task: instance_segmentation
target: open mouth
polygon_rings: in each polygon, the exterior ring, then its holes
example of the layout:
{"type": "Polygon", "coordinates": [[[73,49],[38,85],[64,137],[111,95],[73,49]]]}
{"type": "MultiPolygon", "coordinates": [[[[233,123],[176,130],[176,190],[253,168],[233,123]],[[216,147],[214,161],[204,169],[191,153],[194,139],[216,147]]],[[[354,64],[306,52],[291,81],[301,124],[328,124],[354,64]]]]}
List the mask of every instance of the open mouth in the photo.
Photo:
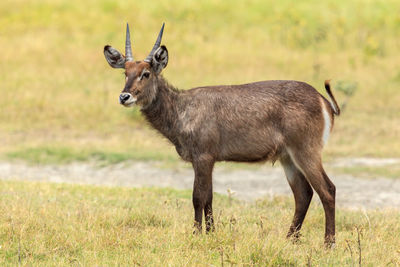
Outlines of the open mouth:
{"type": "Polygon", "coordinates": [[[122,104],[124,107],[130,107],[134,106],[136,101],[128,101],[130,102],[126,102],[122,104]]]}

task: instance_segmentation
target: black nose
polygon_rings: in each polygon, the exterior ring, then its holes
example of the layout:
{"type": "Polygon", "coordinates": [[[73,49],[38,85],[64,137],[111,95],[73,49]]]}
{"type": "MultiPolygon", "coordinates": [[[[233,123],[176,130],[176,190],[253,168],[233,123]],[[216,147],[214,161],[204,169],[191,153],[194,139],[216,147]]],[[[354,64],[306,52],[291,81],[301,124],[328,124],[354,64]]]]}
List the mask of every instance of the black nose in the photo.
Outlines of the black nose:
{"type": "Polygon", "coordinates": [[[122,93],[121,95],[120,93],[119,100],[122,105],[123,104],[130,98],[130,94],[128,93],[122,93]]]}

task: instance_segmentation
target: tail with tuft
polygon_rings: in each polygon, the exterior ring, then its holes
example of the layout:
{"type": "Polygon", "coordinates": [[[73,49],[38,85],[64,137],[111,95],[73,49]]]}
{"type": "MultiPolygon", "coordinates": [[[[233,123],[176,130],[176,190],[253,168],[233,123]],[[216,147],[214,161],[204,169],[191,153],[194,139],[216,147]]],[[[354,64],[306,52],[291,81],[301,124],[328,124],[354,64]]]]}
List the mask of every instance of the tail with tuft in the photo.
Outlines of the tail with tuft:
{"type": "Polygon", "coordinates": [[[340,109],[333,94],[332,93],[330,86],[330,80],[326,80],[325,83],[325,88],[327,92],[328,96],[329,94],[330,101],[329,101],[335,115],[338,116],[340,115],[340,109]]]}

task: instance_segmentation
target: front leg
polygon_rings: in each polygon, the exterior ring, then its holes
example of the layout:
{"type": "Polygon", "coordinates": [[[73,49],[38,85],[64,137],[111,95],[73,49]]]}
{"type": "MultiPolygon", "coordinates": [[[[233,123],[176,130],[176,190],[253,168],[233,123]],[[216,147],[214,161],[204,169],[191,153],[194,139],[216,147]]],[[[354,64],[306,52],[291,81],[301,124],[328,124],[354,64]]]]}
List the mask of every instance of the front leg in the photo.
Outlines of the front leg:
{"type": "Polygon", "coordinates": [[[211,155],[207,154],[203,154],[193,159],[192,163],[193,165],[195,175],[193,193],[193,203],[195,215],[194,217],[195,221],[195,227],[198,232],[201,232],[202,228],[202,215],[204,210],[206,221],[206,230],[208,231],[214,228],[213,222],[212,211],[212,174],[213,168],[215,161],[211,155]]]}
{"type": "Polygon", "coordinates": [[[206,232],[214,231],[215,230],[214,223],[213,215],[212,204],[213,195],[212,184],[207,193],[206,201],[204,209],[205,222],[206,226],[206,232]]]}

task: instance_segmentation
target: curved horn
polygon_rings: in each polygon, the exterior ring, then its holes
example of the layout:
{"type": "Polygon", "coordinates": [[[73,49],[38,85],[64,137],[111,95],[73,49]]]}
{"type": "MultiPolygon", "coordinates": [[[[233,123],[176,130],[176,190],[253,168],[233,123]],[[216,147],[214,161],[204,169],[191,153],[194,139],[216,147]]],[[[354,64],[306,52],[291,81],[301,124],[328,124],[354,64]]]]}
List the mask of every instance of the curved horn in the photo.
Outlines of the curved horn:
{"type": "Polygon", "coordinates": [[[126,37],[125,54],[125,60],[126,62],[131,61],[133,61],[132,49],[131,48],[130,34],[128,22],[127,24],[126,33],[126,37]]]}
{"type": "Polygon", "coordinates": [[[163,33],[165,24],[164,22],[163,24],[160,31],[156,41],[151,51],[144,61],[150,63],[152,59],[153,55],[155,52],[160,46],[163,33]]]}

